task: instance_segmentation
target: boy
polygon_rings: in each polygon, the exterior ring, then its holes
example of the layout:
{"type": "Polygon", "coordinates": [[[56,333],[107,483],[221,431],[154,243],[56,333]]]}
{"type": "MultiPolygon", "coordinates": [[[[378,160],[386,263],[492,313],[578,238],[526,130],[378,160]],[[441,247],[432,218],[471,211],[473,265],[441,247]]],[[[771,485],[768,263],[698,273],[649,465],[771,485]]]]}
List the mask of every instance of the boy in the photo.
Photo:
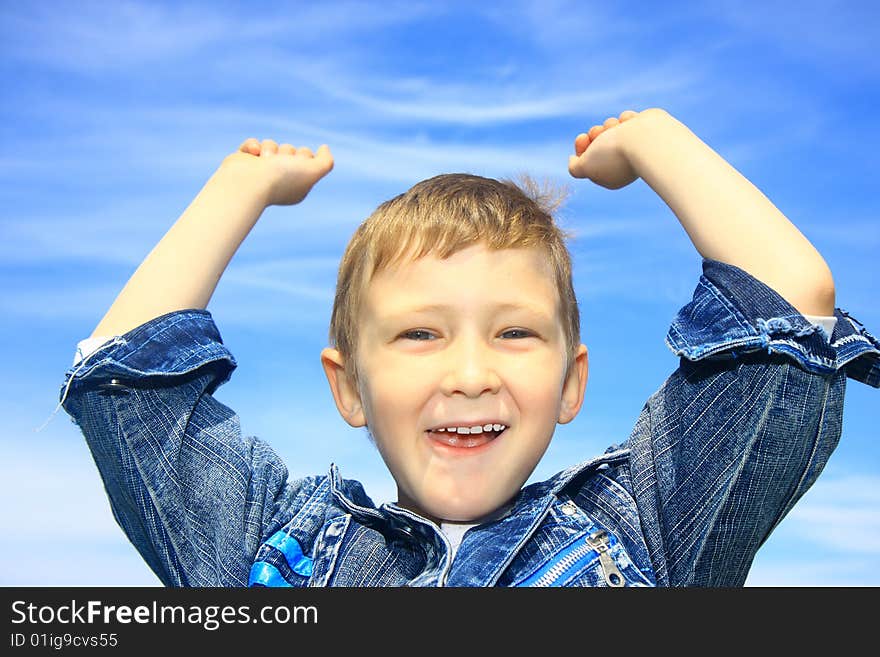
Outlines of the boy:
{"type": "Polygon", "coordinates": [[[236,414],[211,396],[236,367],[206,307],[223,270],[266,206],[297,204],[333,165],[328,147],[311,150],[251,139],[229,156],[128,282],[69,370],[61,403],[82,429],[102,475],[117,521],[165,585],[184,586],[742,586],[756,550],[818,476],[840,436],[846,376],[880,388],[880,344],[835,303],[830,269],[809,242],[760,192],[666,111],[653,109],[621,114],[577,137],[569,172],[613,190],[643,178],[673,210],[705,261],[694,297],[676,316],[666,339],[681,365],[647,402],[628,441],[540,483],[521,488],[547,448],[556,423],[570,422],[581,408],[588,371],[587,348],[580,344],[569,254],[550,214],[513,185],[462,174],[432,178],[380,206],[355,234],[342,260],[331,322],[331,345],[320,355],[337,408],[349,425],[366,426],[398,486],[398,502],[376,508],[357,482],[342,479],[333,465],[328,476],[289,478],[285,466],[262,440],[242,436],[236,414]]]}

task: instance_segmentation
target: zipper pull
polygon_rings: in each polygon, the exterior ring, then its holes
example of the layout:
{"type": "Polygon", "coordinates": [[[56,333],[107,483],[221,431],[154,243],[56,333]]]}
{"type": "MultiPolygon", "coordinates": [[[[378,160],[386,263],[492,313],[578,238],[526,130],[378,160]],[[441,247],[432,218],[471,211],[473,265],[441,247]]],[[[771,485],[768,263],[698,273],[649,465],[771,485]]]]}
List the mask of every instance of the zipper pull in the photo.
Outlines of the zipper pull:
{"type": "Polygon", "coordinates": [[[599,553],[600,564],[605,581],[611,587],[621,587],[625,586],[624,578],[611,557],[609,551],[609,538],[607,532],[603,530],[598,530],[587,537],[586,542],[599,553]]]}

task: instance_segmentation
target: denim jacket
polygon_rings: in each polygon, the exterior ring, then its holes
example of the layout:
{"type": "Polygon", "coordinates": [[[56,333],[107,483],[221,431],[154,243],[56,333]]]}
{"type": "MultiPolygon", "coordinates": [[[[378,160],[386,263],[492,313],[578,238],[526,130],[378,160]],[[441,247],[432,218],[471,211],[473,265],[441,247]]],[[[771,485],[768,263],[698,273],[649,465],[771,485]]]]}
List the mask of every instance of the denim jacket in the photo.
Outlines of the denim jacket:
{"type": "Polygon", "coordinates": [[[455,554],[439,526],[391,502],[377,507],[357,481],[343,479],[332,464],[328,474],[293,479],[273,449],[260,438],[243,436],[237,414],[212,396],[237,367],[208,310],[179,310],[156,318],[103,345],[66,374],[60,395],[63,407],[81,429],[100,472],[117,522],[163,584],[178,586],[741,586],[759,547],[819,475],[840,438],[846,377],[880,388],[880,343],[854,318],[838,308],[830,340],[776,292],[735,266],[707,259],[692,299],[674,317],[665,341],[680,361],[678,367],[646,402],[628,440],[545,481],[525,486],[502,516],[468,530],[455,554]]]}

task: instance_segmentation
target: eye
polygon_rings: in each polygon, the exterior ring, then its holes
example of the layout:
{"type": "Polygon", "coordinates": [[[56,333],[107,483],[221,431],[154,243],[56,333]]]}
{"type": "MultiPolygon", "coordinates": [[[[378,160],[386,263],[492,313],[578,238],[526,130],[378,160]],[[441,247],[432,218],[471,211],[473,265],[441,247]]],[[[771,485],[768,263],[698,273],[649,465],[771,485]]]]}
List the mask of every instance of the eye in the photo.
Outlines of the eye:
{"type": "Polygon", "coordinates": [[[516,328],[511,328],[513,329],[508,329],[501,333],[501,336],[510,339],[519,339],[531,337],[535,337],[534,333],[526,329],[516,328]]]}
{"type": "Polygon", "coordinates": [[[402,333],[399,337],[407,340],[426,341],[436,339],[435,335],[429,331],[422,329],[414,329],[402,333]]]}

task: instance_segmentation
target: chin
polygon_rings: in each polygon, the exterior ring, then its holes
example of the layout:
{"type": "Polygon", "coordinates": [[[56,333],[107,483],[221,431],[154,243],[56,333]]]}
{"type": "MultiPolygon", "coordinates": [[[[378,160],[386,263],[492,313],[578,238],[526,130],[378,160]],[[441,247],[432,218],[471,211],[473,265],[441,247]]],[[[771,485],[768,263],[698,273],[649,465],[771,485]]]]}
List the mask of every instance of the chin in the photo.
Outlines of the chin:
{"type": "Polygon", "coordinates": [[[453,503],[447,499],[433,501],[426,509],[430,515],[443,521],[458,522],[462,523],[477,522],[482,518],[491,514],[504,505],[504,502],[492,503],[487,504],[485,500],[459,500],[453,503]]]}

